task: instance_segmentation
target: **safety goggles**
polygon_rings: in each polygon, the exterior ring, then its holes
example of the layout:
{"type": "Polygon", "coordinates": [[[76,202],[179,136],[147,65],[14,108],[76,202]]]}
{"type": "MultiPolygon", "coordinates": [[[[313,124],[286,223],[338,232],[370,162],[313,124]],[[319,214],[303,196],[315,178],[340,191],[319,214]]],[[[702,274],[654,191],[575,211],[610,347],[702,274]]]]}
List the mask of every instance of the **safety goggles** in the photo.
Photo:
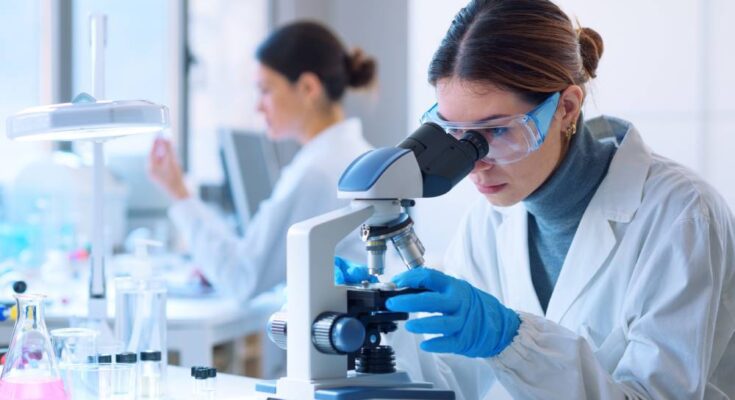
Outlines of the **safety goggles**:
{"type": "Polygon", "coordinates": [[[489,145],[489,152],[481,161],[497,164],[509,164],[521,160],[541,147],[547,134],[561,95],[557,92],[550,96],[529,113],[495,118],[473,122],[456,122],[444,120],[438,112],[438,104],[436,104],[424,114],[421,120],[422,123],[432,122],[440,126],[448,133],[459,139],[468,131],[472,130],[484,136],[489,145]]]}

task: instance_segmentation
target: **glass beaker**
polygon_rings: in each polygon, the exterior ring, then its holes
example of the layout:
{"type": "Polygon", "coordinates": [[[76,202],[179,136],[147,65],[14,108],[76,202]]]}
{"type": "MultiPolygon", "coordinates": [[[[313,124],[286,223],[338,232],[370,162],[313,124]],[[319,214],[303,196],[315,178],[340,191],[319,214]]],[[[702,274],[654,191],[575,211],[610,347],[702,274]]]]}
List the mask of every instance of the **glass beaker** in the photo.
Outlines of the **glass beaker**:
{"type": "Polygon", "coordinates": [[[57,362],[52,349],[44,319],[43,309],[45,296],[30,294],[16,295],[18,315],[6,360],[0,379],[0,399],[17,400],[70,400],[66,391],[58,369],[57,362]]]}
{"type": "Polygon", "coordinates": [[[98,335],[97,331],[85,328],[63,328],[51,330],[51,341],[63,380],[68,393],[73,400],[90,400],[99,399],[99,367],[97,361],[96,342],[98,335]]]}
{"type": "Polygon", "coordinates": [[[95,330],[84,328],[64,328],[60,329],[55,329],[51,331],[51,341],[57,361],[59,365],[68,364],[86,364],[94,361],[94,357],[97,353],[96,348],[96,340],[99,333],[95,330]]]}

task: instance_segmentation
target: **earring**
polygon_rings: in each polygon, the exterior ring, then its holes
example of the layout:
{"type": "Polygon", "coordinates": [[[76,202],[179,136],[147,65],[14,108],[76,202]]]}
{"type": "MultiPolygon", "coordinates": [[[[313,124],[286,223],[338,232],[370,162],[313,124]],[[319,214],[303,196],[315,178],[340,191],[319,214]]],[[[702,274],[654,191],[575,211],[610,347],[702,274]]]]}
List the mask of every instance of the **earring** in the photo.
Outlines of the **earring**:
{"type": "Polygon", "coordinates": [[[572,122],[567,128],[565,134],[567,139],[569,140],[576,132],[576,122],[572,122]]]}

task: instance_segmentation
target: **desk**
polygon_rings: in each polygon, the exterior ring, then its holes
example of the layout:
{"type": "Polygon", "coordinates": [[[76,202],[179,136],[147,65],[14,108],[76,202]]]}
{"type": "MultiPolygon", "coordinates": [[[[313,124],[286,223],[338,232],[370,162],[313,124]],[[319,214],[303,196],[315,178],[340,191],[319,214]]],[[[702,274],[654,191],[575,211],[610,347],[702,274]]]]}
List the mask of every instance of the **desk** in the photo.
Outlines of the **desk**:
{"type": "MultiPolygon", "coordinates": [[[[264,395],[256,395],[255,386],[258,380],[256,379],[226,374],[218,374],[216,384],[217,390],[215,398],[219,400],[231,400],[262,399],[264,395]]],[[[190,369],[181,367],[169,366],[167,370],[167,400],[191,400],[193,397],[193,380],[190,376],[190,369]]]]}
{"type": "MultiPolygon", "coordinates": [[[[271,314],[279,309],[283,303],[283,293],[274,291],[265,293],[252,301],[246,306],[241,306],[233,300],[215,296],[200,298],[172,298],[167,300],[167,344],[169,350],[179,352],[181,365],[185,367],[197,365],[208,366],[213,365],[212,348],[216,345],[235,340],[256,332],[263,332],[267,321],[271,314]]],[[[46,324],[49,330],[68,326],[70,318],[82,316],[86,313],[84,304],[70,307],[53,306],[48,308],[46,314],[46,324]]],[[[0,342],[9,343],[15,321],[3,321],[0,325],[0,342]]],[[[114,294],[109,300],[110,309],[107,315],[114,315],[114,294]]],[[[110,326],[114,327],[114,318],[110,318],[110,326]]]]}
{"type": "MultiPolygon", "coordinates": [[[[262,399],[263,395],[256,395],[255,387],[258,381],[257,379],[218,373],[216,383],[216,399],[221,400],[235,400],[262,399]]],[[[168,366],[167,371],[166,394],[166,400],[191,400],[193,397],[193,379],[190,374],[190,368],[186,368],[174,366],[168,366]]],[[[2,371],[2,366],[0,366],[0,371],[2,371]]]]}

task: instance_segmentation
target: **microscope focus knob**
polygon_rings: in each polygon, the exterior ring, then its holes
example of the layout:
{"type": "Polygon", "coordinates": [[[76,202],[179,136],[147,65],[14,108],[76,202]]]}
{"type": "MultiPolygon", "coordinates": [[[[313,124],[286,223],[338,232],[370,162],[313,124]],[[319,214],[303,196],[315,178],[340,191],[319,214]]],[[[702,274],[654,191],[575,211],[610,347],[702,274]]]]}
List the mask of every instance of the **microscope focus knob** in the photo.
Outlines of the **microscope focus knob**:
{"type": "Polygon", "coordinates": [[[328,354],[345,354],[354,352],[360,349],[364,344],[366,333],[364,325],[358,319],[343,314],[331,312],[325,312],[318,316],[312,326],[312,341],[315,346],[320,352],[328,354]]]}
{"type": "Polygon", "coordinates": [[[287,313],[283,311],[272,314],[267,325],[267,330],[268,336],[272,342],[282,349],[287,349],[287,313]]]}

